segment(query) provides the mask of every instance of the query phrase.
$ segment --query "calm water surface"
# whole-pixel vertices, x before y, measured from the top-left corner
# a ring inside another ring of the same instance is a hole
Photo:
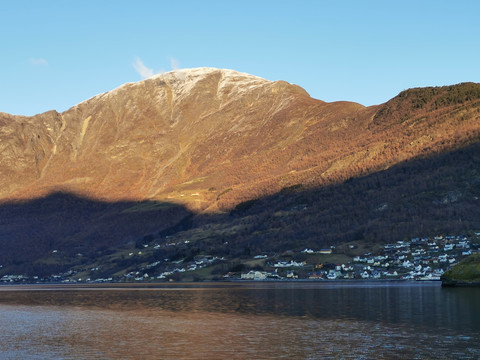
[[[369,283],[214,283],[161,285],[154,287],[128,286],[83,287],[75,286],[0,286],[0,359],[280,359],[480,359],[480,288],[443,289],[438,283],[373,282]]]

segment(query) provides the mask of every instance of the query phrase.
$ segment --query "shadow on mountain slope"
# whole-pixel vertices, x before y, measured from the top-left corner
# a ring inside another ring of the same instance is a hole
[[[291,186],[272,196],[239,204],[227,215],[200,215],[185,220],[175,227],[164,231],[161,235],[171,235],[181,240],[195,238],[202,241],[197,243],[200,248],[193,252],[204,251],[235,256],[310,247],[321,248],[348,242],[363,241],[374,243],[392,242],[411,237],[463,232],[480,229],[480,143],[475,143],[454,151],[403,163],[382,171],[359,178],[353,178],[343,183],[316,189],[304,189],[301,185]]]
[[[356,241],[386,243],[410,237],[463,232],[480,229],[480,143],[475,143],[457,150],[403,163],[379,172],[323,188],[305,189],[300,184],[286,188],[276,195],[241,203],[228,214],[193,214],[180,205],[150,201],[109,203],[81,198],[68,193],[56,193],[44,198],[21,203],[5,203],[0,206],[0,264],[19,272],[43,274],[64,269],[81,261],[103,259],[123,246],[162,244],[173,241],[183,244],[181,249],[162,250],[156,256],[182,259],[200,254],[222,255],[232,258],[309,247],[318,248]]]
[[[24,202],[1,204],[0,210],[0,264],[13,266],[20,269],[34,268],[37,273],[44,273],[39,268],[46,269],[51,267],[56,269],[69,266],[73,257],[91,258],[100,257],[110,253],[111,249],[132,242],[145,235],[172,226],[191,213],[183,207],[175,204],[150,201],[136,202],[127,201],[110,203],[83,198],[72,194],[59,192],[46,197]],[[35,263],[38,259],[51,257],[47,262]]]

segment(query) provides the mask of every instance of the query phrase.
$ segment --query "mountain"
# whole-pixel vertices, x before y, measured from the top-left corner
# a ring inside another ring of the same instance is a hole
[[[56,191],[66,191],[98,199],[115,200],[123,199],[136,200],[155,199],[181,202],[199,211],[215,205],[219,194],[230,187],[248,186],[257,182],[258,173],[252,176],[252,169],[259,170],[258,165],[263,166],[262,178],[284,173],[283,164],[265,164],[265,157],[285,156],[291,146],[300,138],[304,112],[311,108],[324,107],[324,103],[312,99],[299,87],[282,82],[271,82],[252,76],[231,71],[202,68],[171,72],[134,84],[127,84],[111,92],[97,96],[61,114],[50,112],[31,118],[4,115],[0,118],[3,126],[1,142],[3,146],[1,166],[4,171],[0,180],[1,197],[11,199],[38,197]]]
[[[199,68],[169,72],[98,95],[62,113],[52,111],[31,117],[0,114],[0,246],[6,250],[0,256],[0,263],[21,270],[29,263],[33,272],[48,267],[69,268],[78,253],[93,259],[144,238],[157,241],[174,234],[190,244],[188,254],[219,251],[226,238],[231,238],[228,248],[236,256],[247,248],[256,251],[309,244],[324,245],[356,240],[372,241],[441,229],[462,230],[480,225],[472,216],[478,212],[479,176],[476,166],[480,127],[480,85],[472,83],[441,87],[406,90],[384,104],[368,107],[349,102],[328,103],[311,98],[302,88],[282,81],[270,81],[230,70]],[[52,250],[65,250],[64,258],[52,257]],[[463,219],[459,222],[444,221],[459,216]]]
[[[285,187],[299,183],[317,186],[338,182],[359,174],[387,168],[393,164],[433,152],[450,149],[469,141],[478,130],[478,85],[465,84],[449,88],[416,89],[407,91],[383,105],[366,108],[358,104],[345,102],[326,103],[312,98],[300,87],[281,81],[272,82],[236,71],[201,68],[170,72],[96,96],[60,114],[54,111],[31,117],[24,117],[1,114],[0,197],[4,199],[29,199],[60,191],[111,201],[122,200],[155,200],[182,203],[194,211],[228,209],[244,200],[275,193]]]

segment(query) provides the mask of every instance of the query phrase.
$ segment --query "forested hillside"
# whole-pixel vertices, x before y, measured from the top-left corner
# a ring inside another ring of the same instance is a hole
[[[162,249],[145,257],[142,261],[155,261],[162,258],[183,259],[205,254],[236,258],[253,254],[311,247],[322,248],[356,242],[375,244],[438,233],[475,231],[480,229],[480,172],[479,168],[480,126],[480,84],[468,83],[451,86],[406,90],[384,104],[369,107],[347,102],[326,103],[312,98],[300,87],[281,81],[274,82],[229,70],[202,68],[167,73],[96,96],[60,114],[54,111],[32,117],[0,115],[0,273],[17,272],[44,274],[66,270],[82,264],[110,263],[118,269],[137,260],[126,257],[134,248],[158,245]]]

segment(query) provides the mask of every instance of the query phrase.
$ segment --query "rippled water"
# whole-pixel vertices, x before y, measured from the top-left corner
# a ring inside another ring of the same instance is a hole
[[[280,358],[295,359],[480,359],[480,288],[445,289],[434,283],[280,283],[170,284],[151,288],[114,286],[85,288],[76,286],[32,286],[0,287],[0,358],[5,359],[276,359]]]

